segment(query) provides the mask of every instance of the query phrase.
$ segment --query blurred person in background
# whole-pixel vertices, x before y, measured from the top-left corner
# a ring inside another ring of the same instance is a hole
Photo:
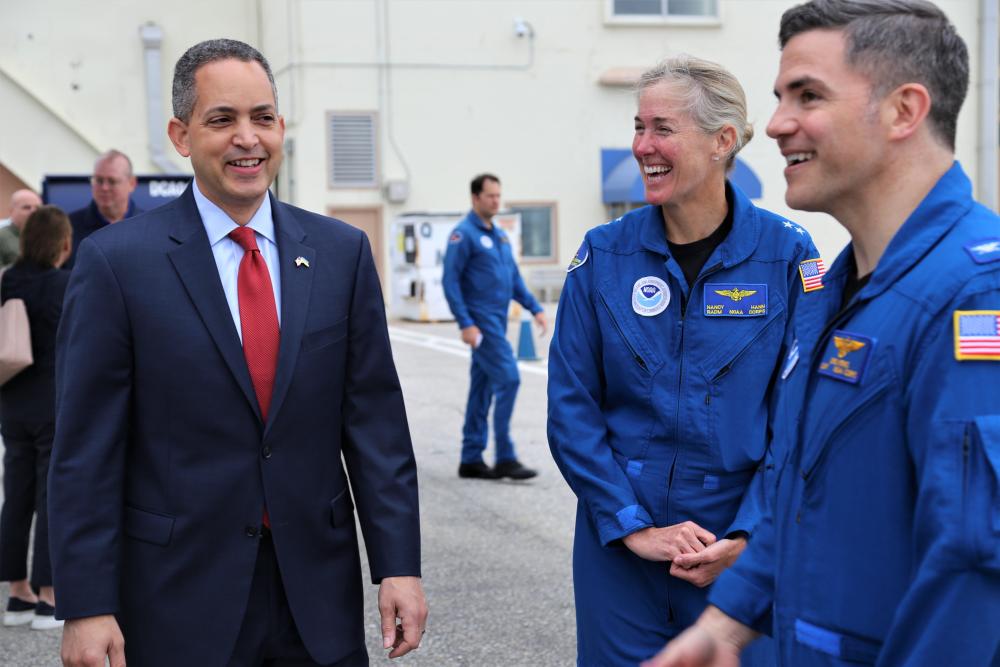
[[[55,413],[55,340],[70,273],[58,270],[70,254],[72,229],[66,214],[56,206],[41,206],[28,217],[21,234],[21,253],[15,264],[3,273],[0,282],[0,303],[16,297],[24,301],[30,323],[33,364],[0,386],[0,433],[4,442],[3,506],[0,516],[0,581],[10,582],[10,595],[3,622],[7,626],[30,623],[33,629],[57,628],[64,624],[54,618],[55,601],[49,552],[46,482],[54,433]],[[32,515],[36,518],[30,583],[26,575]]]
[[[20,250],[20,235],[28,218],[42,203],[37,194],[28,189],[22,189],[15,192],[11,195],[9,225],[0,228],[0,268],[11,265],[18,257]]]
[[[648,205],[591,230],[569,265],[549,355],[548,438],[555,461],[579,500],[573,558],[579,665],[634,666],[695,621],[705,607],[709,586],[754,537],[774,476],[764,471],[770,386],[781,358],[781,345],[794,301],[811,298],[815,288],[802,277],[802,268],[820,264],[818,253],[805,229],[757,206],[726,177],[739,151],[752,137],[744,91],[735,77],[719,65],[687,55],[665,60],[639,79],[633,153],[642,173]],[[769,645],[760,645],[746,665],[769,665],[773,659]],[[683,568],[675,560],[683,554],[690,558]]]
[[[109,225],[143,212],[130,197],[138,185],[130,159],[122,152],[114,148],[100,155],[95,162],[93,173],[91,177],[92,199],[88,205],[69,214],[73,230],[73,251],[64,268],[71,269],[74,264],[77,249],[81,241],[95,231]]]
[[[472,208],[451,233],[446,250],[442,283],[447,301],[461,331],[461,340],[471,348],[470,386],[465,416],[460,463],[458,475],[464,478],[496,479],[507,478],[523,480],[535,477],[538,472],[525,466],[517,459],[513,442],[510,437],[510,421],[520,381],[516,359],[506,336],[510,300],[514,300],[531,312],[543,335],[547,325],[544,310],[527,288],[518,270],[507,233],[493,224],[493,217],[500,211],[501,189],[499,178],[491,174],[479,174],[470,183]],[[489,433],[487,417],[492,402],[493,412],[496,466],[488,467],[483,458]]]

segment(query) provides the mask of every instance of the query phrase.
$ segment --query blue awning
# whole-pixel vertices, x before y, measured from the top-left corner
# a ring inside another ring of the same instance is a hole
[[[602,200],[605,204],[620,203],[645,203],[644,187],[639,169],[630,149],[601,148]],[[748,163],[737,157],[733,170],[729,173],[729,179],[742,190],[750,199],[760,199],[762,195],[762,183]]]

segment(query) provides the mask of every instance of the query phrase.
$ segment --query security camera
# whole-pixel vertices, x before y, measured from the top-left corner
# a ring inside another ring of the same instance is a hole
[[[533,36],[533,30],[530,24],[522,18],[519,17],[514,19],[514,30],[515,34],[519,39],[527,36]]]

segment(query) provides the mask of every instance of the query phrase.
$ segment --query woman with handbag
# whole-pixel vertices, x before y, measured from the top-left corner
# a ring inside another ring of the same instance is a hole
[[[4,442],[3,475],[4,504],[0,516],[0,581],[10,581],[10,596],[3,623],[8,626],[30,623],[33,629],[57,628],[63,624],[54,617],[55,604],[48,544],[46,500],[46,482],[55,424],[55,354],[56,334],[70,272],[59,269],[71,252],[72,229],[66,214],[56,206],[42,206],[29,217],[21,234],[20,254],[14,265],[3,273],[0,279],[0,303],[21,298],[28,314],[33,363],[0,385],[0,433]],[[31,580],[27,576],[28,545],[32,518],[36,513],[36,520]]]

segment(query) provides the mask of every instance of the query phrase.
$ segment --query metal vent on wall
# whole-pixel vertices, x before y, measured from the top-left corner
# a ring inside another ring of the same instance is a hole
[[[377,187],[375,117],[371,114],[344,114],[337,113],[329,115],[330,131],[330,186]]]

